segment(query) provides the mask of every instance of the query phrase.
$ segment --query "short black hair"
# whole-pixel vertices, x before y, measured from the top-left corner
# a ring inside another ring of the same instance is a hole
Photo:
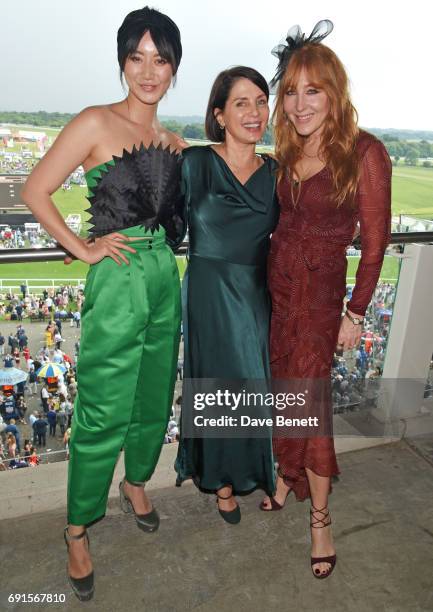
[[[224,142],[225,138],[225,131],[221,129],[214,114],[216,108],[224,110],[227,100],[234,85],[239,79],[244,78],[249,80],[262,90],[269,101],[269,88],[266,80],[259,72],[252,68],[244,66],[236,66],[220,73],[216,78],[213,84],[210,95],[206,113],[205,124],[205,130],[208,139],[214,142]]]
[[[144,34],[149,31],[153,41],[161,57],[171,64],[173,75],[176,75],[182,56],[182,48],[179,28],[168,16],[156,10],[145,6],[144,8],[133,11],[126,16],[117,34],[117,49],[118,61],[120,69],[120,77],[122,78],[125,65],[127,58],[136,51],[140,41]]]

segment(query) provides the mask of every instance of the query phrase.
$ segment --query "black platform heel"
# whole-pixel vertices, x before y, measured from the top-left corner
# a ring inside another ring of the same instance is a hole
[[[225,511],[220,509],[218,504],[218,509],[219,513],[224,520],[225,521],[230,524],[238,524],[241,519],[241,514],[239,505],[235,506],[237,507],[230,511]],[[228,497],[224,497],[218,494],[218,492],[216,493],[217,499],[217,504],[219,499],[226,500],[234,496],[232,492]]]
[[[92,599],[94,592],[94,573],[93,571],[85,577],[79,578],[73,578],[69,573],[67,568],[68,579],[74,593],[80,601],[88,601]],[[86,536],[89,550],[90,548],[90,543],[86,528],[83,532],[76,536],[70,535],[68,531],[68,526],[66,526],[64,530],[64,537],[67,548],[69,551],[69,542],[72,540],[78,540]]]
[[[158,514],[154,507],[149,513],[139,515],[136,513],[130,500],[125,493],[124,488],[125,478],[119,483],[120,505],[124,513],[134,513],[137,526],[143,531],[149,533],[156,531],[159,527],[160,519]],[[133,486],[143,486],[134,484],[127,482]]]

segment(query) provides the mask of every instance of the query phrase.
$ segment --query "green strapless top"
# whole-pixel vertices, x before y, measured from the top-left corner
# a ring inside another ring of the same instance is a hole
[[[112,166],[115,164],[114,160],[109,160],[109,161],[99,164],[95,166],[90,169],[84,174],[89,192],[90,195],[94,195],[91,190],[92,187],[96,187],[97,183],[97,179],[101,179],[101,171],[107,171],[107,166]]]

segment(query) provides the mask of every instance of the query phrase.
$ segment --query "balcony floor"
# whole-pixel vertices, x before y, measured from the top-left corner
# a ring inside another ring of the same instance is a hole
[[[0,521],[3,564],[0,608],[20,610],[28,609],[122,611],[148,610],[152,612],[209,611],[346,611],[433,611],[432,569],[433,565],[433,439],[431,435],[422,440],[392,444],[339,455],[342,476],[330,496],[338,561],[334,574],[326,581],[315,580],[309,567],[308,504],[295,502],[291,495],[283,512],[265,514],[259,511],[260,491],[241,499],[242,521],[238,526],[227,525],[218,516],[213,497],[200,494],[189,483],[180,488],[166,488],[153,491],[152,498],[161,515],[161,529],[155,534],[144,534],[136,528],[133,517],[122,515],[116,500],[111,500],[107,517],[89,530],[93,553],[96,578],[95,596],[92,602],[81,605],[70,591],[65,576],[65,550],[61,533],[65,519],[62,510]],[[8,593],[66,593],[66,604],[35,605],[6,603]]]

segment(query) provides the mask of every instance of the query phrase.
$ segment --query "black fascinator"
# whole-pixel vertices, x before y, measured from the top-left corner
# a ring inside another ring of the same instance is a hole
[[[286,37],[286,44],[280,44],[273,48],[271,52],[274,56],[278,58],[279,62],[276,73],[269,85],[271,94],[275,94],[277,86],[282,77],[285,72],[293,51],[300,48],[306,44],[311,43],[315,44],[319,43],[332,32],[334,26],[330,20],[326,19],[318,22],[313,29],[311,33],[308,37],[301,30],[299,25],[292,26],[289,30]]]

